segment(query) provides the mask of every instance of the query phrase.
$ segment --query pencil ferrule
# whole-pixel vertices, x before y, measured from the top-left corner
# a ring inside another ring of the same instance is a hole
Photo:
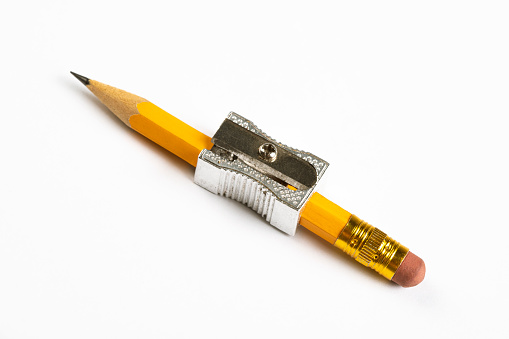
[[[409,251],[407,248],[388,236],[383,232],[352,214],[350,219],[336,240],[335,245],[364,266],[371,268],[386,278],[391,279]]]

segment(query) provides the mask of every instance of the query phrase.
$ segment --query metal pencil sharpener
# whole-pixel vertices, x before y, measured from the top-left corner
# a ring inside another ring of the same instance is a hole
[[[206,149],[202,150],[198,158],[194,182],[209,191],[238,201],[248,206],[261,215],[273,226],[290,235],[294,235],[299,221],[300,211],[314,191],[319,181],[325,172],[329,163],[310,153],[294,149],[278,142],[265,134],[250,121],[232,111],[222,124],[212,139],[214,145],[210,150]]]

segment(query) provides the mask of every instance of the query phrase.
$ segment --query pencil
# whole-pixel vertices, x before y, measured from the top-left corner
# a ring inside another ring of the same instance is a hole
[[[315,191],[310,197],[301,211],[299,224],[306,228],[334,246],[342,250],[364,266],[370,267],[386,278],[404,287],[416,286],[423,281],[426,271],[424,261],[398,242],[389,237],[383,232],[360,219]],[[128,126],[179,157],[191,165],[196,167],[200,153],[205,149],[210,150],[214,145],[211,138],[197,130],[143,98],[119,89],[71,72],[85,86],[114,114]]]

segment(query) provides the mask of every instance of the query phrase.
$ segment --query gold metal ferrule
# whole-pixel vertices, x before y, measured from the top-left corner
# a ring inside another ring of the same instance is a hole
[[[410,250],[398,242],[389,237],[383,232],[362,220],[353,214],[348,222],[341,232],[334,245],[342,250],[364,266],[371,268],[386,278],[391,280],[400,265]]]

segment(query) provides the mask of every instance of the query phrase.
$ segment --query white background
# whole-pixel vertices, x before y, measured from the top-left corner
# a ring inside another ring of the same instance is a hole
[[[1,160],[0,179],[0,338],[334,338],[338,337],[507,338],[508,270],[508,217],[509,9],[506,1],[383,1],[329,2],[267,1],[91,1],[16,1],[2,6],[0,25]],[[193,184],[193,168],[123,125],[69,74],[71,70],[146,98],[208,135],[212,135],[230,110],[248,117],[272,136],[292,146],[310,151],[331,162],[327,177],[319,192],[397,239],[426,261],[427,275],[422,285],[404,290],[353,261],[302,227],[295,237],[284,236],[243,205],[212,194]]]

